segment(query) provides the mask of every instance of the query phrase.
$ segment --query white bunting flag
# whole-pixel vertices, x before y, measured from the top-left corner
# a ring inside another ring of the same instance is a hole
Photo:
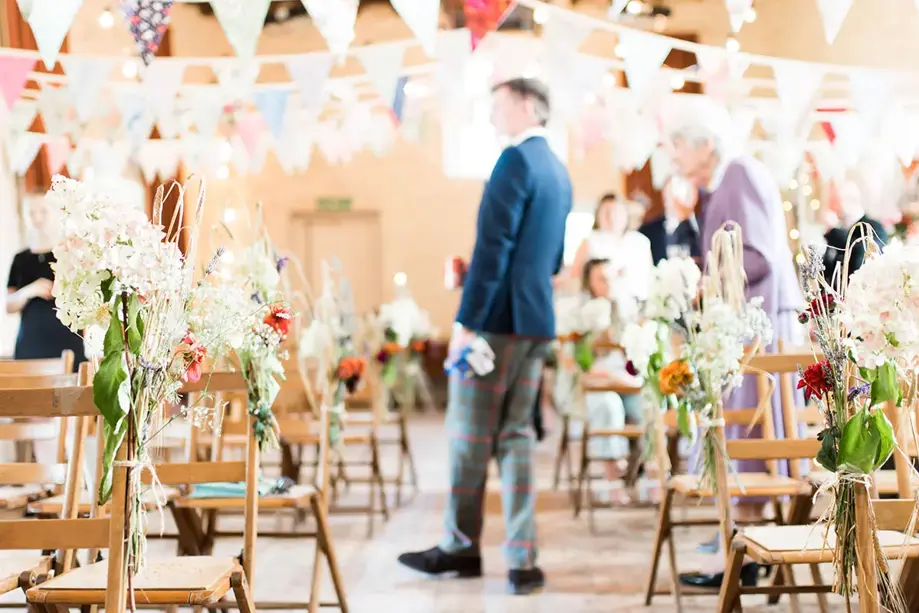
[[[41,58],[48,70],[53,70],[62,44],[67,33],[70,28],[83,0],[17,0],[23,19],[27,22],[32,30]]]
[[[249,154],[245,144],[240,136],[237,134],[232,136],[230,141],[231,147],[230,161],[238,174],[244,176],[249,173]]]
[[[155,62],[149,65],[141,73],[144,94],[147,98],[149,108],[158,114],[174,107],[175,99],[183,80],[186,66],[186,61],[175,58],[160,58]]]
[[[212,64],[212,69],[215,73],[223,91],[225,100],[243,100],[248,96],[259,75],[261,64],[251,59],[228,58]]]
[[[15,137],[20,133],[29,129],[34,121],[38,111],[38,106],[36,101],[28,100],[20,100],[14,105],[9,113],[4,118],[4,125],[11,136]]]
[[[418,40],[427,55],[434,58],[440,13],[440,0],[391,0],[391,4]]]
[[[820,13],[826,40],[828,44],[832,45],[852,5],[852,0],[816,0],[818,8]]]
[[[48,168],[52,176],[59,173],[66,163],[70,155],[72,147],[70,139],[66,137],[57,137],[45,141],[45,148],[47,159]]]
[[[270,0],[211,0],[211,6],[233,49],[237,56],[243,58],[250,58],[255,55],[258,40],[264,26]]]
[[[542,35],[542,39],[548,48],[550,53],[561,53],[576,52],[594,29],[591,20],[584,19],[578,14],[552,6],[547,6],[548,12]]]
[[[872,130],[877,127],[894,97],[894,80],[892,74],[884,71],[863,69],[854,69],[849,73],[850,91],[856,110],[861,114],[867,130]]]
[[[89,148],[92,139],[84,138],[75,140],[74,146],[67,161],[67,165],[68,171],[71,177],[81,177],[87,160]]]
[[[637,97],[642,98],[658,75],[665,60],[672,49],[667,38],[635,30],[622,30],[619,34],[619,39],[624,51],[624,69],[628,82],[629,89],[633,91]]]
[[[725,0],[725,4],[729,15],[731,29],[733,33],[739,32],[745,22],[753,4],[753,0]]]
[[[389,116],[381,113],[374,113],[370,121],[369,130],[366,140],[369,148],[377,157],[381,157],[387,154],[395,143],[396,135],[395,127]]]
[[[67,77],[67,86],[69,90],[72,103],[80,120],[85,123],[98,114],[99,108],[97,101],[103,87],[108,80],[115,63],[115,59],[111,57],[86,57],[69,55],[60,59]]]
[[[608,10],[607,15],[609,19],[618,20],[622,14],[623,11],[626,7],[629,4],[630,0],[611,0],[611,4]]]
[[[170,141],[158,140],[149,140],[142,144],[137,153],[136,160],[141,170],[147,185],[151,185],[156,182],[159,159],[159,151]]]
[[[58,136],[74,132],[76,126],[75,115],[70,105],[70,94],[66,87],[56,87],[48,83],[43,83],[41,93],[38,99],[38,109],[43,121],[46,133],[53,136]]]
[[[147,100],[140,87],[131,87],[117,91],[116,103],[121,116],[123,129],[131,148],[135,148],[148,139],[152,130],[155,118],[152,112],[148,109]]]
[[[575,54],[565,70],[557,75],[562,82],[557,90],[553,104],[553,114],[562,119],[571,120],[579,117],[584,107],[600,88],[609,69],[609,63],[602,58],[589,54]]]
[[[828,140],[822,140],[818,141],[813,141],[808,144],[808,150],[821,177],[828,181],[839,180],[844,179],[845,169],[841,163],[835,147]]]
[[[671,153],[663,147],[659,146],[655,148],[650,157],[650,165],[652,181],[652,186],[657,190],[662,190],[666,185],[667,181],[674,173],[674,168]]]
[[[290,174],[304,172],[308,169],[311,158],[313,146],[312,138],[315,115],[309,112],[300,112],[292,110],[287,120],[288,126],[283,136],[275,144],[276,157],[284,172]]]
[[[438,34],[436,53],[436,79],[440,96],[441,107],[447,114],[453,109],[462,107],[466,89],[466,65],[472,54],[469,42],[468,32],[460,29],[441,31]],[[476,58],[480,63],[488,61],[481,55]],[[488,77],[483,75],[483,81]]]
[[[774,178],[779,185],[786,185],[792,180],[803,161],[804,146],[802,141],[773,142],[770,147],[763,152],[763,160],[772,172]]]
[[[830,119],[835,135],[834,145],[840,161],[846,169],[854,167],[859,163],[863,151],[868,141],[869,134],[863,119],[854,113],[839,113],[839,115]]]
[[[296,56],[286,61],[286,67],[299,92],[300,106],[308,110],[314,114],[318,114],[324,104],[326,92],[325,85],[331,71],[334,59],[330,53],[312,53],[304,55]]]
[[[327,44],[329,49],[336,58],[343,59],[355,36],[354,30],[358,7],[358,0],[302,0],[303,3],[313,22]],[[420,0],[409,0],[414,3]]]
[[[823,81],[824,71],[821,65],[791,60],[773,60],[772,66],[774,75],[776,93],[782,107],[792,125],[797,125],[811,109]]]
[[[199,136],[213,138],[223,115],[224,102],[222,94],[218,88],[203,86],[194,89],[190,89],[184,92]]]
[[[392,44],[380,44],[356,49],[355,53],[365,70],[371,82],[375,87],[385,103],[390,106],[394,101],[397,85],[397,81],[402,71],[404,61],[405,47],[399,43]]]
[[[9,150],[10,168],[17,175],[21,176],[26,173],[34,160],[43,142],[44,135],[31,132],[23,132],[10,141]]]
[[[283,135],[289,95],[289,90],[285,89],[261,89],[254,92],[252,96],[252,100],[262,115],[270,131],[276,140],[280,140]]]
[[[757,112],[753,107],[737,107],[731,110],[731,117],[735,130],[736,136],[740,144],[746,144],[750,138],[757,119]]]
[[[254,150],[249,157],[249,170],[252,174],[257,175],[261,174],[264,168],[267,158],[270,149],[268,139],[263,137],[258,142]]]

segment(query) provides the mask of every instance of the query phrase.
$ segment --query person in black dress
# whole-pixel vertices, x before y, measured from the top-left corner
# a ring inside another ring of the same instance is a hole
[[[868,225],[871,229],[869,236],[882,248],[888,240],[887,231],[878,221],[868,216],[864,210],[861,194],[856,183],[852,181],[845,181],[836,193],[831,184],[831,194],[819,215],[827,230],[824,237],[828,247],[824,255],[825,277],[828,283],[832,283],[833,275],[837,269],[842,270],[845,260],[846,248],[851,228],[860,223]],[[862,266],[866,253],[864,241],[853,244],[846,273],[849,277]],[[858,238],[862,235],[857,231],[853,238]]]
[[[47,204],[42,196],[34,196],[27,202],[30,223],[28,244],[29,248],[15,255],[10,269],[6,302],[7,313],[20,313],[20,325],[14,351],[14,359],[39,359],[60,357],[64,350],[71,350],[75,354],[74,367],[85,360],[83,339],[69,330],[57,319],[52,292],[54,275],[51,265],[55,259],[51,252],[54,242],[55,223]]]
[[[690,256],[698,261],[701,259],[699,235],[699,226],[693,210],[683,210],[683,206],[678,199],[674,198],[671,192],[671,184],[669,180],[663,189],[664,214],[643,224],[638,231],[647,237],[651,245],[653,261],[655,266],[662,260],[669,257]]]

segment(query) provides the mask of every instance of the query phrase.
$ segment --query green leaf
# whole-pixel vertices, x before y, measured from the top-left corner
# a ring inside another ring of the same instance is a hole
[[[120,308],[122,301],[121,296],[117,296],[112,306],[110,321],[104,340],[104,355],[107,356],[114,353],[121,353],[124,349],[124,337],[120,313]]]
[[[684,402],[680,402],[677,406],[677,425],[678,429],[682,435],[688,438],[692,438],[692,425],[690,419],[688,403]]]
[[[648,368],[649,372],[655,375],[662,369],[664,365],[664,361],[663,354],[659,352],[656,352],[649,357]]]
[[[865,367],[859,367],[859,373],[862,379],[863,379],[868,383],[872,383],[876,378],[877,374],[875,369],[869,369]]]
[[[141,317],[141,304],[136,294],[132,294],[129,299],[128,306],[127,337],[129,348],[132,354],[139,354],[143,337],[143,321]]]
[[[384,384],[387,388],[391,388],[395,386],[398,378],[398,372],[396,365],[391,358],[387,363],[383,365],[381,372],[381,378]]]
[[[874,464],[876,470],[880,469],[887,461],[893,453],[896,447],[896,439],[892,425],[883,411],[884,410],[877,409],[872,416],[872,422],[871,426],[878,431],[879,442]]]
[[[114,275],[113,277],[110,272],[108,278],[103,281],[101,285],[101,289],[103,297],[104,302],[107,303],[111,302],[113,295],[112,286],[114,282]]]
[[[871,474],[876,470],[875,461],[880,443],[880,434],[867,410],[863,408],[855,413],[844,426],[840,437],[837,467],[847,472],[857,474]]]
[[[837,454],[835,445],[837,436],[835,429],[828,428],[818,434],[817,438],[821,441],[821,447],[815,459],[823,468],[831,472],[837,471]]]
[[[584,337],[575,342],[574,355],[575,362],[583,372],[589,372],[593,365],[594,361],[594,352],[589,337]]]
[[[885,334],[885,338],[889,344],[895,348],[899,347],[900,343],[892,333],[889,332]]]
[[[871,383],[870,393],[871,399],[870,406],[875,406],[889,400],[894,400],[899,405],[902,399],[902,393],[900,389],[895,366],[889,362],[874,369],[875,375]]]
[[[111,424],[107,421],[103,421],[102,432],[104,446],[103,450],[102,463],[98,494],[98,501],[101,506],[109,501],[112,495],[114,463],[115,456],[125,437],[128,421],[124,415],[117,423]]]
[[[126,413],[119,400],[119,391],[122,385],[127,378],[127,374],[122,363],[122,354],[118,352],[106,354],[93,378],[93,393],[94,403],[106,422],[114,426],[120,422]]]

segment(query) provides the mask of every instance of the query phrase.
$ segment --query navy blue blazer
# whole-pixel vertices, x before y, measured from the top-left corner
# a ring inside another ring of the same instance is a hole
[[[555,326],[552,278],[561,268],[563,260],[565,225],[572,206],[572,189],[567,169],[551,150],[545,138],[537,136],[504,150],[497,162],[483,194],[478,215],[476,244],[463,286],[462,298],[456,321],[468,329],[478,332],[546,339],[555,338]]]

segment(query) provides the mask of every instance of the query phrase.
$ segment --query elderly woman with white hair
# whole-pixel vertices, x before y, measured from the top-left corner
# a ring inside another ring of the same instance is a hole
[[[714,233],[726,222],[736,223],[742,228],[744,269],[747,279],[746,298],[763,297],[763,307],[773,322],[775,340],[766,350],[775,351],[775,341],[782,340],[794,344],[801,331],[796,321],[796,313],[803,305],[803,297],[794,268],[792,255],[787,242],[787,232],[780,191],[766,166],[754,158],[742,155],[733,122],[726,109],[711,99],[700,96],[679,96],[673,113],[666,115],[667,135],[676,171],[696,187],[682,195],[688,200],[678,210],[693,211],[698,198],[703,198],[700,230],[702,255],[709,253]],[[742,385],[725,398],[725,410],[758,406],[756,379],[747,375]],[[742,498],[735,503],[735,519],[745,522],[762,519],[767,500]],[[683,583],[695,586],[719,586],[724,573],[694,574],[680,576]],[[772,404],[776,436],[784,437],[781,400],[777,392]],[[760,461],[737,461],[737,472],[766,472],[765,462]],[[759,433],[742,426],[729,427],[725,429],[728,438],[759,437]],[[755,576],[755,567],[749,571]]]

